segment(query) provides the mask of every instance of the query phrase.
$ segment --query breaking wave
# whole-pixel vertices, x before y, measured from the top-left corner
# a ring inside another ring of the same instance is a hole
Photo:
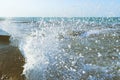
[[[22,54],[25,58],[26,64],[23,66],[24,68],[23,74],[26,76],[26,80],[83,80],[103,80],[110,79],[108,80],[116,79],[120,80],[120,61],[119,63],[120,57],[120,26],[118,25],[119,21],[117,17],[117,21],[112,18],[107,19],[90,18],[85,19],[81,18],[22,18],[10,18],[12,19],[7,19],[4,21],[0,22],[0,28],[4,30],[10,34],[11,36],[11,45],[17,46],[21,50]],[[113,20],[112,23],[108,21]],[[103,21],[100,20],[105,20]]]

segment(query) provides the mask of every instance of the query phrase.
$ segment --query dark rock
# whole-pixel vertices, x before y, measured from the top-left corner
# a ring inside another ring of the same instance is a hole
[[[9,39],[10,37],[10,35],[6,32],[2,30],[0,30],[0,44],[3,43],[10,43]]]

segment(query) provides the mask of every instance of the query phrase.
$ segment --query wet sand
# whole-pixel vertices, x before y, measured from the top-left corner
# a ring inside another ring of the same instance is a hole
[[[0,35],[0,44],[5,44],[5,43],[9,44],[11,42],[9,40],[10,36],[8,36]]]
[[[8,44],[3,43],[2,45],[0,42],[0,80],[25,80],[24,76],[22,75],[21,75],[23,71],[23,67],[22,66],[24,65],[25,61],[18,48],[16,47],[11,46]]]

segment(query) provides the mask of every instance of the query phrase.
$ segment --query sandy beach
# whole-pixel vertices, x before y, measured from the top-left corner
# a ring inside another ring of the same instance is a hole
[[[24,59],[19,50],[17,47],[10,46],[9,44],[0,44],[0,80],[24,80],[25,79],[23,75],[21,75],[23,70],[23,67],[21,66],[23,66],[25,62],[24,63]]]

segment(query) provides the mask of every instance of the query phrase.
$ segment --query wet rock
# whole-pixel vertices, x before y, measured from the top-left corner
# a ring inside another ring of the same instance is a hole
[[[10,43],[9,39],[10,37],[10,35],[6,32],[0,29],[0,44],[5,43]]]
[[[25,79],[24,76],[21,75],[23,71],[23,67],[22,67],[24,64],[25,63],[24,58],[21,54],[18,48],[12,46],[6,45],[6,47],[0,48],[0,80],[24,80]]]

